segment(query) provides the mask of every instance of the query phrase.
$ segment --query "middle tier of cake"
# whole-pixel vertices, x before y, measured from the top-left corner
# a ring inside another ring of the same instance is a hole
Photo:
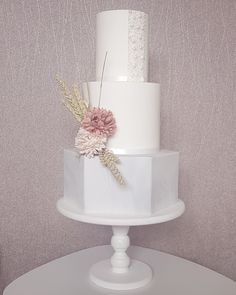
[[[116,153],[123,154],[151,154],[155,153],[159,150],[160,146],[160,85],[156,83],[136,82],[103,82],[102,87],[102,94],[99,103],[100,90],[101,82],[95,82],[83,83],[83,90],[84,96],[89,102],[92,107],[100,107],[112,111],[116,121],[117,129],[114,135],[108,140],[108,148]]]

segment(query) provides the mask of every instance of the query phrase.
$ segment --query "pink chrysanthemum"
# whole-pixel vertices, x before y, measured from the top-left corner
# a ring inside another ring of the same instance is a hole
[[[114,134],[116,128],[116,124],[115,120],[111,111],[100,108],[92,108],[91,110],[86,113],[84,118],[81,124],[82,127],[89,132],[100,136],[104,136],[108,137]]]
[[[79,149],[80,153],[81,154],[86,156],[90,158],[94,157],[94,156],[99,154],[99,152],[103,150],[106,146],[105,147],[106,141],[106,137],[99,136],[95,134],[93,134],[82,128],[80,128],[77,135],[75,139],[75,147]]]

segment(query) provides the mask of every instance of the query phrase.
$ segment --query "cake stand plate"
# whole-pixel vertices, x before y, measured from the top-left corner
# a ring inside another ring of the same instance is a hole
[[[117,226],[133,226],[154,224],[161,223],[172,220],[182,215],[185,209],[184,201],[179,200],[173,205],[157,212],[151,215],[147,215],[141,216],[137,215],[129,216],[123,215],[125,216],[117,216],[105,214],[101,215],[95,215],[86,213],[79,208],[77,204],[71,203],[62,197],[57,203],[57,208],[60,213],[66,217],[75,220],[82,222],[94,224],[106,225]]]
[[[137,260],[132,260],[131,265],[127,271],[123,273],[115,273],[112,268],[110,260],[103,260],[93,265],[89,272],[90,280],[94,283],[99,286],[107,289],[118,290],[127,290],[136,289],[144,286],[148,284],[152,279],[152,271],[150,267],[146,264]]]

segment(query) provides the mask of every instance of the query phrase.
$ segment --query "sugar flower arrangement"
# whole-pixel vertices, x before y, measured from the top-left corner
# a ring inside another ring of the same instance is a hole
[[[99,107],[91,107],[88,102],[81,97],[79,89],[75,84],[71,91],[66,87],[65,82],[57,77],[57,81],[64,96],[63,103],[67,108],[73,115],[80,125],[77,135],[75,139],[75,148],[79,151],[80,155],[83,155],[89,158],[93,158],[94,156],[98,156],[102,165],[108,168],[119,184],[124,185],[124,180],[121,174],[116,165],[119,163],[119,158],[111,151],[105,146],[109,138],[115,133],[116,129],[116,123],[113,115],[111,111]]]

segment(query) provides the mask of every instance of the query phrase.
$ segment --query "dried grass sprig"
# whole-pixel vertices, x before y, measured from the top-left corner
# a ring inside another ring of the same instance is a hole
[[[72,91],[74,97],[75,97],[78,102],[79,107],[83,113],[84,115],[87,112],[88,108],[88,104],[81,96],[80,91],[78,85],[74,84],[72,89],[73,93]]]
[[[72,89],[72,92],[68,89],[64,81],[56,77],[56,79],[61,90],[64,96],[64,98],[63,103],[74,116],[79,122],[80,123],[83,119],[88,109],[88,105],[86,101],[81,97],[79,89],[77,85],[74,85]]]
[[[105,158],[107,162],[111,162],[118,163],[120,162],[120,159],[111,151],[107,149],[106,148],[103,152],[104,158]]]
[[[119,164],[119,158],[110,151],[111,150],[105,149],[103,151],[99,153],[99,157],[101,164],[108,168],[114,177],[120,185],[124,185],[125,183],[125,182],[122,175],[116,165],[118,162]]]

